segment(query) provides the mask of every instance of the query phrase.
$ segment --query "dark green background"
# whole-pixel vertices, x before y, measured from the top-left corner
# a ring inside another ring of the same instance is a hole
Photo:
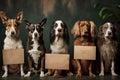
[[[45,17],[47,17],[47,23],[45,24],[44,33],[44,40],[47,52],[50,52],[49,44],[50,40],[49,38],[50,28],[54,20],[60,19],[64,21],[66,23],[69,30],[70,41],[69,48],[69,52],[71,55],[71,60],[73,57],[73,41],[74,39],[72,35],[71,34],[71,30],[74,24],[77,20],[89,20],[94,21],[97,27],[98,27],[108,20],[103,20],[99,17],[98,12],[99,14],[99,6],[98,8],[94,8],[94,3],[97,2],[97,0],[4,0],[0,0],[0,11],[5,11],[8,16],[8,17],[12,18],[16,17],[16,16],[19,11],[23,11],[24,13],[24,19],[31,21],[33,23],[38,23]],[[0,58],[0,65],[2,65],[2,51],[3,43],[5,36],[5,28],[0,19],[0,53],[1,51]],[[23,42],[24,48],[25,50],[26,48],[26,44],[27,38],[28,36],[26,28],[25,30],[25,26],[24,21],[20,26],[20,32],[21,30],[20,36]],[[49,8],[49,4],[47,3],[51,3],[55,1],[54,7],[53,11],[52,11],[46,15],[43,12],[45,8],[44,9],[42,2],[45,1],[46,1],[45,6],[48,6]],[[98,0],[101,4],[109,5],[108,4],[112,5],[113,3],[108,0]],[[117,34],[119,40],[119,25],[117,22],[117,29],[118,33]],[[71,1],[73,1],[71,5],[71,8],[68,8],[68,3]],[[118,61],[117,66],[119,68],[116,68],[118,73],[120,72],[119,66],[119,62]],[[25,55],[25,66],[26,64],[27,57],[25,53]],[[116,23],[114,19],[110,20],[107,21],[114,21],[112,22]],[[64,2],[64,6],[63,4]]]

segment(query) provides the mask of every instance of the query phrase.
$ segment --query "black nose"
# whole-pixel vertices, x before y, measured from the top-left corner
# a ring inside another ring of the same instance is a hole
[[[111,35],[113,33],[109,32],[108,31],[108,35]]]
[[[37,33],[34,33],[34,36],[37,37]]]
[[[88,34],[88,31],[85,31],[85,34]]]
[[[62,30],[63,29],[58,29],[58,32],[61,32]]]
[[[15,33],[16,32],[12,31],[11,34],[14,35]]]

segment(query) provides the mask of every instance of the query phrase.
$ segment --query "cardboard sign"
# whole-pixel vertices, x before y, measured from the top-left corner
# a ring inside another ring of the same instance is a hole
[[[74,59],[78,59],[91,60],[96,60],[96,47],[94,46],[74,46]]]
[[[11,64],[23,64],[24,62],[24,49],[9,49],[7,50],[3,50],[3,64],[7,65],[6,64],[8,65]]]
[[[45,59],[46,57],[45,63],[45,67],[48,69],[54,69],[65,70],[69,70],[69,62],[70,58],[69,54],[46,54]]]

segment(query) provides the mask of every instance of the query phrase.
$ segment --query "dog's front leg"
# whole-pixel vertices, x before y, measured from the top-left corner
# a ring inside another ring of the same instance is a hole
[[[104,68],[103,61],[101,61],[101,68],[100,66],[101,70],[99,76],[104,76]]]
[[[81,71],[81,65],[79,60],[77,59],[75,59],[77,66],[77,73],[76,77],[81,77],[82,76]]]
[[[8,69],[7,65],[4,65],[3,67],[5,72],[4,73],[2,76],[3,77],[7,77],[8,75]]]
[[[54,73],[53,77],[58,77],[61,71],[61,70],[56,69]]]
[[[45,64],[45,58],[44,56],[41,60],[41,66],[40,73],[40,77],[44,77],[45,76],[44,72]]]
[[[20,64],[20,66],[21,76],[22,76],[26,75],[24,73],[23,64]]]
[[[24,75],[24,77],[29,77],[30,76],[32,71],[34,72],[35,71],[33,67],[32,69],[32,61],[29,56],[28,58],[29,70],[27,74]]]
[[[112,76],[117,76],[117,75],[114,70],[114,61],[112,61],[111,66],[112,64],[111,68],[111,72]]]
[[[96,77],[96,75],[92,73],[92,65],[93,61],[91,61],[89,67],[89,76],[92,77]]]

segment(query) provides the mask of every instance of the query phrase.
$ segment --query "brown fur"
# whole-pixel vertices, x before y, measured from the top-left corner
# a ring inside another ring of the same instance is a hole
[[[85,46],[95,46],[95,44],[93,40],[92,41],[93,36],[94,38],[96,33],[96,28],[94,23],[91,21],[77,21],[74,25],[72,31],[71,31],[75,38],[74,45]],[[74,65],[74,71],[75,69],[77,74],[76,77],[81,77],[82,74],[87,74],[89,69],[89,76],[91,77],[95,77],[95,76],[92,72],[92,65],[93,61],[91,60],[80,60],[76,59],[72,61],[73,67]]]
[[[23,16],[23,12],[22,11],[18,13],[16,18],[12,19],[10,19],[7,17],[5,12],[1,11],[0,12],[0,17],[2,21],[2,22],[5,26],[7,31],[9,32],[11,28],[12,25],[15,29],[17,33],[19,32],[18,25],[19,27],[19,22],[20,24],[22,20],[21,19],[23,18],[19,18]],[[10,67],[8,69],[10,73],[19,73],[20,71],[20,66],[17,64],[13,64],[15,65],[11,65],[7,66]],[[12,23],[13,21],[13,25]]]

